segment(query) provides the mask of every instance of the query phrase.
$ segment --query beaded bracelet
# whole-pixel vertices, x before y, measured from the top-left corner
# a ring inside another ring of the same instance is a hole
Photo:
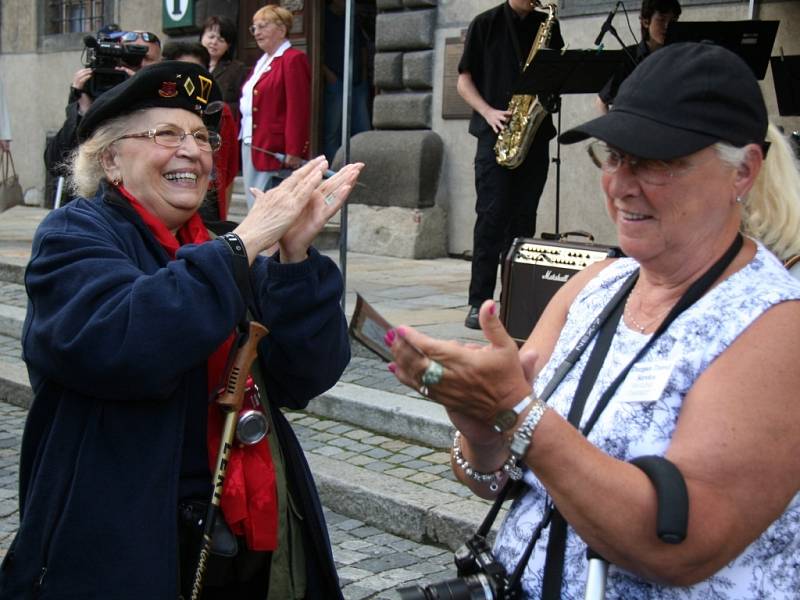
[[[468,478],[481,483],[488,483],[490,491],[495,492],[499,489],[503,476],[507,476],[512,479],[517,480],[521,478],[521,471],[516,468],[516,457],[510,455],[497,471],[488,473],[475,470],[463,456],[460,445],[461,433],[457,430],[455,433],[453,441],[453,457],[455,462],[464,472]]]

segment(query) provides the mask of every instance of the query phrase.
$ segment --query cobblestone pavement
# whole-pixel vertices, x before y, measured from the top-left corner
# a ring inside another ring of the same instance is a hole
[[[17,284],[0,281],[0,304],[8,305],[22,308],[26,308],[27,299],[24,286]]]
[[[4,555],[18,527],[18,482],[19,450],[25,418],[27,410],[0,402],[0,555]]]
[[[306,453],[315,453],[386,475],[423,485],[429,488],[467,498],[474,497],[468,489],[456,480],[449,466],[449,452],[381,435],[343,423],[298,412],[286,413]]]
[[[396,588],[408,585],[423,585],[455,577],[452,553],[448,550],[428,545],[419,544],[365,525],[361,522],[326,510],[326,517],[334,555],[344,596],[348,600],[359,600],[369,598],[397,600]]]
[[[3,335],[0,335],[0,360],[4,360],[8,362],[21,362],[21,353],[20,340],[15,338]]]

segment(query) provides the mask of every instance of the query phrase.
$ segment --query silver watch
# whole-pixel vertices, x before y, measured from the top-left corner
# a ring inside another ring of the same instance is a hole
[[[531,444],[533,434],[540,421],[547,409],[547,405],[537,398],[532,401],[532,408],[521,425],[514,433],[510,446],[510,453],[516,459],[517,465],[515,468],[519,471],[508,475],[513,479],[517,479],[521,478],[521,470],[519,463],[526,456]]]

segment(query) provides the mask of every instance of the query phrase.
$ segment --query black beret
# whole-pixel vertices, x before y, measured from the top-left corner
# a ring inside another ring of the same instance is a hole
[[[194,63],[181,61],[164,61],[143,67],[133,76],[107,91],[95,100],[82,119],[77,131],[79,143],[85,141],[105,121],[142,109],[159,107],[168,108],[181,108],[199,115],[209,127],[216,128],[220,119],[222,106],[222,97],[220,89],[209,72],[205,68]]]

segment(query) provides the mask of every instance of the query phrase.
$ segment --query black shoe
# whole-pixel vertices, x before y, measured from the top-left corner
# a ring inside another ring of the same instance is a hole
[[[467,317],[465,319],[465,327],[472,329],[480,329],[479,316],[479,307],[474,306],[470,306]]]

